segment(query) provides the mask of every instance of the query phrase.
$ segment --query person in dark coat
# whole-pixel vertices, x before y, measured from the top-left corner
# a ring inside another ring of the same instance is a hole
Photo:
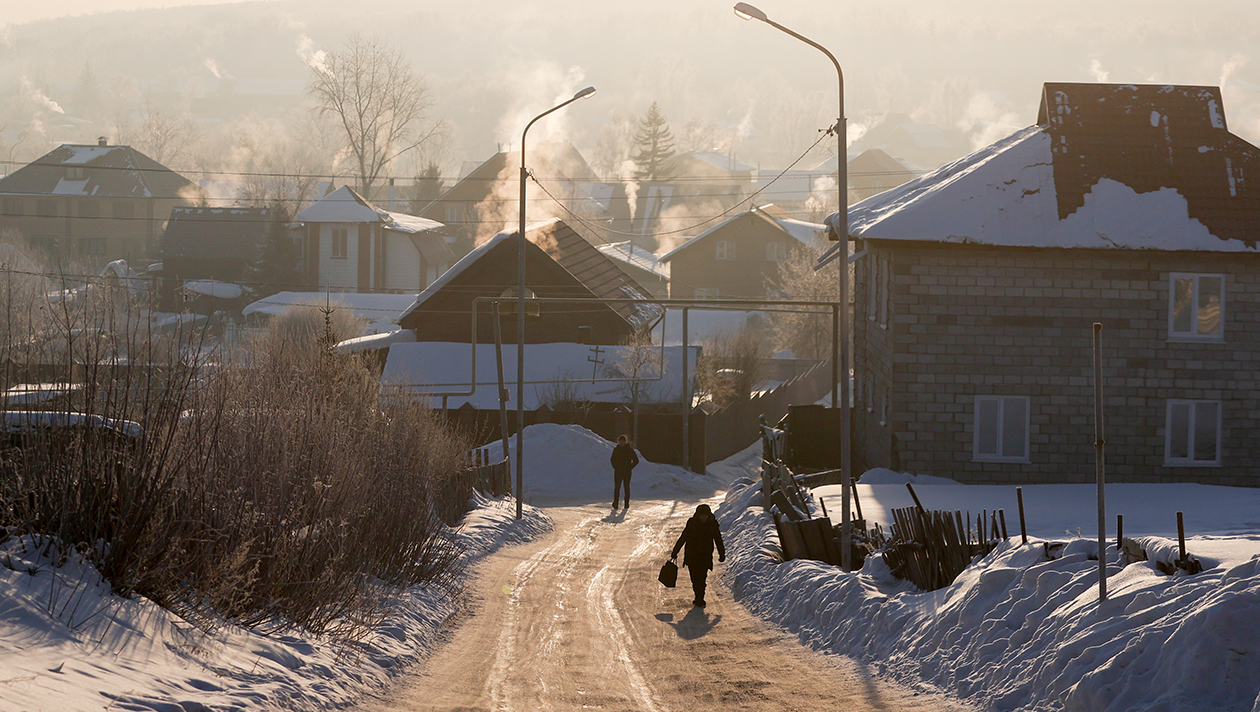
[[[639,464],[639,459],[633,447],[629,444],[626,436],[622,435],[618,437],[618,444],[614,447],[610,459],[614,472],[614,497],[612,505],[613,509],[618,509],[619,497],[623,483],[625,491],[625,507],[628,511],[630,500],[630,481],[633,468]]]
[[[719,526],[708,505],[702,504],[697,507],[693,516],[689,518],[672,551],[671,559],[676,559],[679,551],[685,547],[684,564],[689,570],[695,597],[693,604],[703,608],[706,604],[704,599],[708,571],[713,568],[713,552],[715,545],[719,555],[719,562],[725,561],[725,550]]]

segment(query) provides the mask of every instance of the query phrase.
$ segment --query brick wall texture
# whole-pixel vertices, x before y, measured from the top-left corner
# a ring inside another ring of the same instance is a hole
[[[869,241],[855,268],[854,362],[858,401],[854,414],[855,441],[862,464],[948,477],[967,483],[1064,483],[1093,481],[1095,475],[1092,323],[1102,322],[1107,479],[1111,482],[1190,482],[1260,487],[1260,255],[1122,250],[1051,250]],[[1176,341],[1168,338],[1171,273],[1226,274],[1224,343]],[[1220,466],[1167,466],[1164,458],[1168,399],[1211,399],[1222,403]],[[980,395],[1029,397],[1029,462],[977,462],[973,457],[975,396]]]

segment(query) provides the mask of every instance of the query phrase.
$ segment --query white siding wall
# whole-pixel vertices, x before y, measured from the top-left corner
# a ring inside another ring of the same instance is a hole
[[[321,289],[344,290],[357,290],[358,244],[358,224],[320,224],[320,270],[319,285]],[[336,229],[347,229],[347,259],[332,259],[332,230]]]
[[[407,291],[420,291],[424,286],[421,282],[421,258],[410,238],[404,235],[386,232],[386,288]]]

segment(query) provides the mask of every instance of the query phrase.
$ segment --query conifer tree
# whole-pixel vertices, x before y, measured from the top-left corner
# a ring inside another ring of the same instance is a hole
[[[668,180],[673,177],[673,171],[667,168],[666,163],[674,155],[673,138],[668,126],[667,119],[660,110],[657,103],[653,102],[646,115],[639,123],[639,127],[634,136],[635,150],[631,157],[637,167],[634,175],[635,179],[657,181]]]
[[[300,289],[303,278],[299,265],[301,257],[299,249],[291,237],[289,224],[291,220],[290,210],[282,203],[276,203],[271,207],[272,213],[267,232],[258,258],[251,267],[250,276],[255,283],[254,290],[256,296],[266,296],[282,291],[294,291]]]

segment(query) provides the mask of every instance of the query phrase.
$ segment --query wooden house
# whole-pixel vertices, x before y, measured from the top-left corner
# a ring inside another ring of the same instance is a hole
[[[1045,84],[1037,123],[949,165],[853,206],[848,219],[856,256],[854,333],[855,445],[859,467],[879,466],[979,483],[1080,482],[1095,477],[1092,324],[1101,322],[1107,477],[1110,481],[1199,483],[1260,486],[1260,376],[1260,150],[1229,132],[1218,87]]]
[[[645,299],[648,292],[608,258],[558,218],[528,226],[526,233],[526,298],[541,298],[527,305],[525,343],[569,343],[619,344],[639,327],[650,326],[661,314],[660,308],[652,304],[618,303],[571,304],[540,301],[547,297],[602,299]],[[477,247],[418,295],[415,304],[399,319],[401,327],[414,331],[416,341],[469,342],[472,337],[472,309],[476,297],[501,297],[502,338],[507,342],[517,342],[517,306],[518,232],[503,232]],[[477,343],[494,343],[494,327],[488,305],[483,305],[477,315]]]
[[[177,311],[182,308],[180,290],[187,281],[205,281],[235,283],[247,280],[249,269],[261,253],[274,213],[268,208],[233,208],[177,207],[171,211],[159,250],[161,268],[155,272],[162,276],[161,303],[164,310]]]
[[[81,260],[98,267],[120,258],[135,263],[153,256],[171,210],[178,206],[191,206],[200,202],[204,193],[197,185],[129,146],[109,145],[104,137],[95,145],[65,144],[0,179],[0,230],[14,229],[58,261]]]
[[[825,226],[774,216],[765,209],[757,208],[731,217],[661,256],[660,262],[670,266],[670,296],[674,298],[765,298],[778,276],[780,263],[788,258],[790,254],[808,250],[818,252],[825,247]]]
[[[450,244],[452,239],[443,225],[432,220],[382,209],[372,204],[349,187],[343,186],[298,212],[293,227],[295,240],[301,248],[303,268],[309,285],[322,290],[354,292],[419,292],[445,272],[455,260]]]

